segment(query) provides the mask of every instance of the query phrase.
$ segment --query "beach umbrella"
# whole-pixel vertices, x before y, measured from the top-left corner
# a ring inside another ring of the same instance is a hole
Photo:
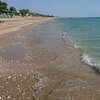
[[[18,13],[16,11],[4,10],[0,9],[0,12],[5,13]]]

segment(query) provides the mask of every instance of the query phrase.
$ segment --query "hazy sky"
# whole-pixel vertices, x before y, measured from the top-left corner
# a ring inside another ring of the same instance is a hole
[[[18,9],[27,8],[35,12],[46,14],[55,15],[55,16],[68,17],[100,17],[100,0],[0,0],[2,1],[6,1],[8,4],[8,6],[14,6]]]

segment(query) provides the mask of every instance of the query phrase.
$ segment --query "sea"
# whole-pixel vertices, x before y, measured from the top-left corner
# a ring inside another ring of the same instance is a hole
[[[99,69],[100,71],[100,18],[98,17],[94,18],[60,18],[56,19],[57,26],[58,24],[59,26],[63,32],[64,39],[66,39],[70,38],[69,41],[70,39],[72,43],[73,41],[73,45],[75,48],[79,48],[82,54],[81,57],[81,61],[91,66]]]

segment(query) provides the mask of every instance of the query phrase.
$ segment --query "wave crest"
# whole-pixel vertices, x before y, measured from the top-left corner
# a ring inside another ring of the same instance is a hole
[[[81,61],[86,64],[90,65],[91,66],[96,70],[100,72],[100,64],[94,63],[93,60],[89,55],[83,54],[82,57]]]

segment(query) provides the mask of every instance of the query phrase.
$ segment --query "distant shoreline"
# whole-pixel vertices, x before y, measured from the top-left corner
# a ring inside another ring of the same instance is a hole
[[[91,19],[100,18],[100,17],[58,17],[56,18],[68,19],[89,19],[87,18]]]

